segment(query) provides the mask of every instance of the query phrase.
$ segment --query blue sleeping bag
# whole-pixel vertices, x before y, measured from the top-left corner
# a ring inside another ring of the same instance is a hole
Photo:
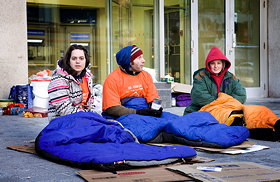
[[[249,136],[248,128],[240,126],[229,126],[224,124],[220,124],[209,112],[203,111],[196,112],[186,115],[182,116],[178,116],[167,112],[164,112],[161,118],[158,118],[149,116],[133,115],[135,114],[121,116],[116,120],[119,122],[126,128],[130,130],[138,139],[141,143],[151,142],[159,133],[163,132],[167,133],[172,134],[174,140],[174,136],[181,137],[181,143],[193,146],[199,146],[221,148],[227,148],[236,145],[240,144],[246,140]],[[167,141],[169,142],[176,143],[176,139],[173,141]]]
[[[249,136],[249,132],[248,128],[240,126],[229,126],[224,124],[220,124],[209,112],[203,111],[199,111],[187,115],[181,116],[176,115],[168,112],[164,112],[160,118],[149,116],[137,115],[135,114],[125,115],[115,119],[121,123],[124,127],[128,129],[138,138],[139,142],[143,143],[150,142],[162,142],[181,143],[192,146],[197,146],[221,148],[227,148],[236,145],[240,144],[246,140]],[[138,109],[142,109],[145,102],[147,101],[141,97],[131,97],[123,103],[124,106],[130,108]],[[158,135],[162,138],[159,140],[153,140],[159,136]],[[139,108],[137,108],[137,105],[142,106]]]
[[[161,147],[142,144],[135,141],[135,136],[125,129],[118,122],[111,122],[105,119],[96,113],[86,112],[79,112],[77,113],[71,114],[53,119],[40,133],[37,137],[35,143],[35,148],[38,154],[47,159],[55,162],[87,169],[96,169],[109,171],[113,171],[130,168],[133,166],[144,166],[166,164],[173,162],[188,161],[193,158],[196,154],[195,150],[186,146],[169,146]]]

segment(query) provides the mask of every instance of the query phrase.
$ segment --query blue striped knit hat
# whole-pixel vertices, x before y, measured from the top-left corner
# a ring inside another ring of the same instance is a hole
[[[130,62],[134,61],[137,57],[143,54],[142,50],[138,47],[135,45],[131,45],[133,46],[129,46],[125,47],[119,51],[116,55],[116,59],[119,66],[120,65],[123,69],[128,70],[129,70],[130,66]]]

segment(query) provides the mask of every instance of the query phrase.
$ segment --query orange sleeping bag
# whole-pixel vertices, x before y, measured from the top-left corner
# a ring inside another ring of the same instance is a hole
[[[250,128],[248,129],[259,128],[274,128],[274,126],[277,120],[279,120],[279,119],[275,113],[274,113],[268,108],[264,106],[258,105],[243,105],[244,119],[246,123],[246,127]]]
[[[230,116],[231,112],[235,110],[242,110],[243,105],[237,100],[230,96],[224,93],[219,93],[218,98],[212,102],[202,107],[199,111],[207,111],[211,113],[219,122],[224,124],[231,125],[233,121],[232,117],[231,119]]]
[[[247,128],[251,129],[256,128],[274,128],[275,123],[279,119],[275,113],[274,113],[268,108],[264,106],[258,105],[244,105],[242,104],[231,96],[228,95],[224,93],[219,93],[218,97],[217,99],[201,108],[200,111],[207,111],[211,113],[220,123],[225,123],[223,124],[231,125],[233,121],[233,117],[232,119],[230,113],[235,110],[241,110],[243,111],[244,119]]]

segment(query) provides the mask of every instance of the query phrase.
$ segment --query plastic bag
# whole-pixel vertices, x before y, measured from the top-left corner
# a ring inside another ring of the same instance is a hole
[[[9,99],[13,99],[16,103],[22,103],[28,108],[32,107],[33,105],[33,100],[35,96],[34,97],[33,91],[33,87],[29,84],[25,84],[27,85],[17,85],[13,86],[10,88]]]
[[[37,75],[33,75],[28,78],[31,80],[50,80],[51,78],[52,77],[48,75],[52,72],[48,69],[47,70],[39,71],[35,74]]]

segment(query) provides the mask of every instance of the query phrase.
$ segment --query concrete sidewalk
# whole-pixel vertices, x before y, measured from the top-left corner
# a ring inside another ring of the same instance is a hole
[[[25,118],[21,116],[0,116],[0,182],[19,182],[24,181],[35,182],[46,181],[73,182],[86,181],[75,173],[81,169],[58,164],[49,161],[42,158],[38,155],[11,150],[6,148],[7,146],[26,145],[31,145],[30,141],[35,139],[40,131],[48,124],[48,118]],[[253,162],[264,165],[274,167],[280,167],[280,159],[279,155],[280,147],[280,142],[273,142],[256,140],[248,138],[248,141],[255,142],[258,144],[270,147],[269,149],[248,153],[236,155],[231,155],[215,153],[212,153],[197,151],[198,156],[210,158],[216,160],[210,163],[241,162]],[[266,106],[272,110],[280,117],[280,99],[270,98],[264,98],[262,99],[250,99],[244,104],[262,105]],[[182,115],[184,108],[178,107],[164,109],[175,114]]]

